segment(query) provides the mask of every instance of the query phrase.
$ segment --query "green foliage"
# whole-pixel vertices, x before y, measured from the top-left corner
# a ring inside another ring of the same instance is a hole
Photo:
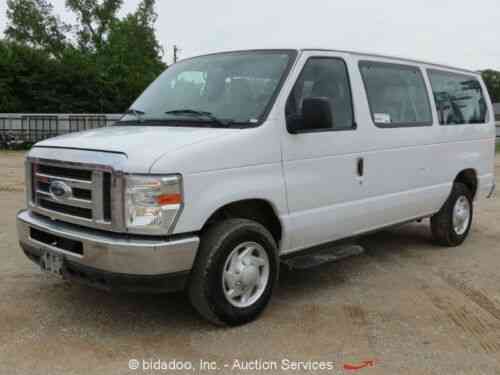
[[[76,14],[80,24],[76,26],[79,46],[83,49],[87,50],[99,50],[106,41],[110,26],[116,19],[116,14],[123,2],[122,0],[106,0],[102,1],[92,0],[66,0],[66,4],[69,9]]]
[[[0,112],[31,112],[46,113],[79,112],[108,113],[123,112],[151,81],[167,67],[161,60],[162,49],[155,36],[154,27],[156,16],[154,9],[155,0],[143,0],[135,12],[120,19],[116,15],[122,4],[122,0],[67,0],[67,7],[76,14],[79,24],[70,26],[63,23],[57,17],[52,15],[52,8],[46,0],[8,0],[8,12],[9,24],[6,31],[7,40],[0,40]],[[73,36],[68,34],[70,30],[74,32]]]
[[[492,101],[496,103],[500,101],[500,72],[493,70],[484,70],[482,73],[482,77],[488,89],[488,91]]]
[[[51,14],[53,9],[50,3],[45,0],[7,0],[7,16],[10,21],[10,23],[5,31],[6,36],[10,39],[29,46],[43,49],[50,53],[57,55],[65,48],[67,42],[65,34],[70,31],[70,26],[65,24],[57,17]]]

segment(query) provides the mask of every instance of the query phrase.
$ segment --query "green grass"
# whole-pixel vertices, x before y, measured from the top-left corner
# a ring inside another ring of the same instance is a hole
[[[500,143],[497,143],[496,146],[496,152],[499,153],[500,153]]]
[[[0,153],[3,154],[12,154],[25,153],[30,150],[10,150],[0,149]]]
[[[0,149],[0,160],[10,159],[15,158],[13,159],[19,158],[23,158],[24,156],[27,152],[27,150],[6,150]],[[0,168],[1,170],[1,166]]]

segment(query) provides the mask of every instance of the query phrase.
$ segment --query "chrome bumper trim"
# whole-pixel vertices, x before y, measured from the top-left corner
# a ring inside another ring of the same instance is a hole
[[[199,244],[199,238],[194,235],[172,239],[149,238],[145,236],[135,236],[112,233],[104,233],[100,231],[88,228],[84,228],[73,225],[52,220],[35,214],[28,210],[23,210],[17,214],[17,228],[21,245],[25,244],[40,251],[51,250],[64,255],[69,261],[104,271],[134,275],[156,275],[187,271],[191,270]],[[83,242],[83,255],[76,254],[35,240],[30,237],[30,227],[61,237]]]

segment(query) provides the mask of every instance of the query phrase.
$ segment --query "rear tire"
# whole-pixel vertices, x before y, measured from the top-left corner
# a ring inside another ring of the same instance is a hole
[[[193,306],[204,318],[217,325],[225,325],[234,326],[244,324],[257,318],[267,305],[278,278],[279,268],[279,262],[277,246],[274,239],[267,229],[257,222],[245,219],[227,219],[212,226],[202,235],[200,247],[191,275],[188,287],[189,297]]]
[[[457,246],[463,243],[469,233],[472,222],[473,214],[473,203],[472,194],[466,185],[459,183],[454,183],[451,193],[447,200],[439,212],[431,217],[431,228],[434,240],[440,245],[450,247]]]

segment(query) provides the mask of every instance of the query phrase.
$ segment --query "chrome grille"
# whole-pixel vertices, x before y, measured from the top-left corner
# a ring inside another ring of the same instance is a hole
[[[53,218],[87,226],[105,229],[113,229],[111,193],[112,185],[112,172],[93,166],[66,164],[56,161],[28,161],[27,169],[30,181],[29,185],[31,192],[31,208],[35,211]],[[68,194],[61,196],[56,196],[50,187],[56,182],[61,183],[68,188]]]

